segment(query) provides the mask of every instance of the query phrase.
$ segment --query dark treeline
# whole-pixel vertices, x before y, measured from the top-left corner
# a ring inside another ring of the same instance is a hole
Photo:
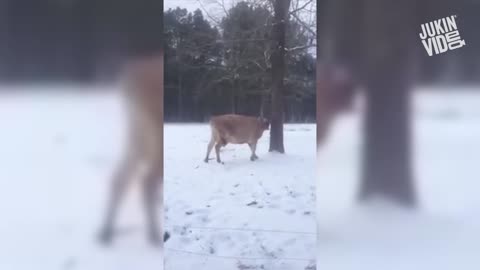
[[[1,0],[0,8],[0,80],[22,82],[37,81],[62,81],[95,82],[102,80],[110,80],[124,57],[126,44],[129,39],[125,34],[140,21],[144,25],[135,29],[146,29],[147,36],[159,38],[162,32],[161,17],[162,9],[162,1],[146,0],[133,1],[129,0]],[[425,83],[451,83],[478,82],[480,78],[480,57],[476,52],[475,44],[480,43],[480,37],[476,28],[480,21],[480,2],[472,0],[429,0],[416,3],[415,12],[419,13],[418,29],[414,34],[418,36],[420,24],[438,18],[454,15],[458,15],[459,30],[468,45],[461,49],[430,57],[423,51],[419,51],[419,81]],[[357,28],[361,25],[362,19],[354,11],[359,4],[354,3],[348,8],[343,8],[342,16],[335,20],[344,24],[337,29],[342,29],[342,39],[351,40],[345,51],[354,51],[360,46]],[[318,0],[319,20],[319,37],[323,36],[322,30],[329,14],[324,14],[323,2],[328,0]],[[206,105],[206,101],[189,105],[188,97],[184,102],[185,106],[199,106],[185,113],[196,116],[201,107]],[[221,55],[229,43],[218,43],[216,47],[204,48]],[[221,24],[208,35],[217,35],[217,39],[224,39],[223,28],[229,26]],[[262,18],[252,20],[252,24],[259,23],[259,19],[266,21],[270,15],[261,14],[261,11],[255,11]],[[172,19],[176,15],[167,11],[170,17],[170,28],[174,27]],[[216,87],[206,87],[210,92],[221,87],[217,82]],[[262,47],[262,42],[258,43],[249,45]],[[255,91],[260,89],[249,88],[248,91]],[[346,1],[339,0],[338,6]],[[156,19],[145,21],[147,17]],[[152,9],[152,5],[159,6]],[[260,31],[254,35],[261,35]],[[211,27],[209,22],[203,19]],[[173,117],[173,113],[168,114]]]
[[[181,8],[171,9],[164,13],[165,51],[165,120],[170,121],[205,121],[210,115],[232,113],[269,117],[272,80],[270,59],[272,51],[272,11],[262,6],[252,5],[246,2],[240,2],[228,12],[221,22],[215,25],[199,10],[191,12]],[[285,120],[293,122],[315,121],[315,74],[316,60],[313,53],[315,36],[300,24],[290,21],[287,29],[287,73],[285,83]]]
[[[414,57],[417,64],[415,69],[416,81],[423,84],[438,84],[445,83],[449,84],[480,83],[480,57],[477,52],[480,42],[480,36],[477,28],[480,22],[480,1],[470,0],[460,0],[456,1],[446,0],[424,0],[415,2],[411,10],[412,16],[410,20],[414,20],[415,26],[410,32],[415,41],[415,53]],[[318,0],[319,19],[318,23],[319,47],[319,59],[323,59],[333,52],[336,61],[340,61],[356,69],[356,73],[361,73],[365,70],[364,61],[364,46],[372,46],[364,41],[362,30],[367,19],[364,14],[365,1],[333,0]],[[422,45],[419,35],[421,31],[421,24],[457,14],[457,25],[461,36],[468,44],[460,49],[429,57]],[[404,20],[398,19],[395,23],[402,24],[408,23]],[[395,32],[391,31],[392,36],[395,36]]]
[[[163,2],[155,0],[141,0],[137,1],[123,0],[1,0],[0,7],[0,79],[5,82],[71,81],[88,83],[111,80],[118,69],[119,65],[129,54],[134,53],[158,50],[163,44],[162,37],[162,24]]]

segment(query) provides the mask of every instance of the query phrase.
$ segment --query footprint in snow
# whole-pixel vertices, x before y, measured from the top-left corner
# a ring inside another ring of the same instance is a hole
[[[287,210],[286,213],[292,215],[296,213],[296,210],[294,209],[289,209],[291,210]]]
[[[258,204],[256,201],[253,201],[249,203],[248,202],[247,206],[254,206]]]

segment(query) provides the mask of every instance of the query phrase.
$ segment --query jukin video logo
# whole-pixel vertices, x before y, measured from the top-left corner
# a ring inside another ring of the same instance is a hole
[[[454,50],[462,47],[466,45],[465,40],[461,39],[460,34],[457,27],[456,20],[456,15],[440,19],[427,23],[422,24],[421,27],[422,31],[419,35],[422,41],[423,45],[429,56],[440,54],[450,50]]]

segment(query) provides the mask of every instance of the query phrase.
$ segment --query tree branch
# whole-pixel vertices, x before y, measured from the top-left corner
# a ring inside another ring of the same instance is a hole
[[[295,13],[306,8],[308,5],[312,4],[314,0],[309,0],[306,2],[301,6],[291,11],[290,10],[290,14]]]
[[[310,44],[308,45],[298,46],[291,48],[286,48],[284,49],[288,52],[292,52],[295,51],[302,50],[314,47],[316,47],[316,44]]]
[[[309,32],[314,36],[316,36],[316,31],[312,30],[311,27],[302,20],[300,19],[296,13],[290,13],[290,15],[294,18]]]

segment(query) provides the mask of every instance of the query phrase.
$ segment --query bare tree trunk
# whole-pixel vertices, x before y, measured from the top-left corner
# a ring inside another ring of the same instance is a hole
[[[231,112],[232,114],[236,114],[237,110],[236,109],[236,79],[233,79],[232,89],[231,94]]]
[[[413,0],[398,1],[394,0],[367,0],[366,29],[365,41],[367,41],[365,49],[367,98],[367,113],[366,111],[363,175],[359,199],[364,200],[376,196],[381,196],[395,201],[405,206],[414,206],[416,202],[411,163],[410,100],[412,57],[413,48],[412,43],[414,28],[412,16],[414,11],[414,5]]]
[[[284,89],[285,65],[285,49],[286,29],[288,18],[288,12],[291,0],[275,0],[273,4],[274,10],[274,16],[272,33],[273,43],[273,52],[271,57],[272,75],[272,95],[271,104],[272,108],[271,113],[270,152],[275,151],[281,153],[285,153],[283,139],[284,105]]]
[[[178,72],[178,98],[177,103],[178,101],[177,108],[177,113],[178,121],[183,121],[183,112],[184,108],[183,103],[183,98],[182,79],[181,72]]]

